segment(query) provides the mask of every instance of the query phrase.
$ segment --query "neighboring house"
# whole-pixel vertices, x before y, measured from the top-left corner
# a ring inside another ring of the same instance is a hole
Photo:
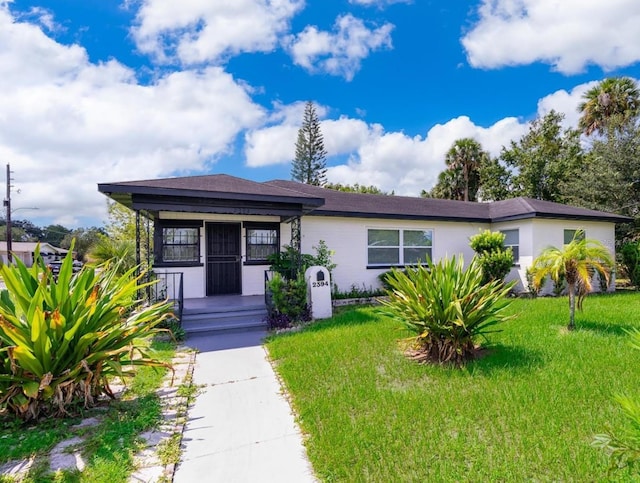
[[[222,294],[256,295],[264,293],[264,273],[269,267],[267,257],[285,245],[300,247],[303,253],[315,253],[314,248],[322,239],[334,253],[334,281],[342,291],[354,286],[378,287],[378,275],[391,267],[409,265],[429,257],[436,260],[449,256],[462,254],[467,262],[475,255],[469,245],[469,237],[485,229],[504,231],[507,245],[513,248],[516,260],[509,278],[518,280],[518,288],[523,291],[526,286],[525,272],[535,257],[548,245],[560,246],[570,241],[576,230],[583,229],[587,237],[600,240],[614,253],[614,224],[629,221],[626,217],[549,202],[525,198],[486,203],[340,192],[290,181],[279,180],[260,183],[225,175],[207,175],[190,177],[98,184],[99,191],[146,217],[154,220],[154,269],[155,273],[178,272],[184,273],[184,297],[191,298]]]
[[[14,259],[18,258],[24,262],[27,267],[33,266],[34,255],[38,242],[22,242],[12,241],[12,251]],[[57,247],[45,242],[40,242],[40,253],[45,263],[50,263],[61,259],[67,254],[68,250]],[[0,256],[3,264],[8,262],[7,245],[7,241],[0,241]]]

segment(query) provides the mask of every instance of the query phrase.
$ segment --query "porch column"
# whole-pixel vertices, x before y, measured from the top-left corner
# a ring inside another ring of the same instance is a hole
[[[141,255],[140,256],[141,245],[140,234],[141,236],[140,229],[140,211],[135,209],[135,226],[136,242],[135,240],[136,245],[135,250],[136,248],[136,264],[138,267],[137,272],[139,275],[140,271]]]
[[[301,255],[301,216],[296,216],[291,219],[291,246],[295,251],[296,256],[295,265],[297,269],[296,271],[299,272],[301,268],[301,262],[302,264]]]

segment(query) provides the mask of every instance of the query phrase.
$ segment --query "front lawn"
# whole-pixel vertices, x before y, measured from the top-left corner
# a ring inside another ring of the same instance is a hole
[[[324,481],[590,481],[628,481],[633,476],[626,472],[607,475],[608,460],[602,452],[589,446],[595,434],[624,427],[624,417],[611,395],[623,392],[640,400],[640,354],[629,347],[624,329],[640,326],[640,293],[587,297],[584,312],[576,314],[577,331],[567,333],[568,305],[566,297],[556,299],[516,300],[509,310],[519,316],[501,326],[504,331],[490,335],[490,354],[462,369],[419,365],[404,358],[397,341],[408,335],[399,324],[380,315],[381,308],[348,308],[329,320],[317,323],[302,332],[271,337],[267,348],[288,389],[303,431],[308,435],[308,453],[316,474]]]

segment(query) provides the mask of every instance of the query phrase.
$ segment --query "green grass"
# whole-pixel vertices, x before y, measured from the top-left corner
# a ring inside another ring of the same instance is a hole
[[[419,365],[404,358],[397,341],[407,335],[400,323],[383,317],[378,308],[350,308],[299,333],[276,335],[268,341],[269,352],[291,395],[303,432],[308,435],[307,445],[309,457],[318,476],[325,481],[612,481],[638,478],[624,471],[613,475],[607,475],[608,460],[602,452],[590,446],[594,434],[624,427],[624,418],[611,395],[622,392],[640,399],[640,356],[629,345],[624,329],[640,326],[640,293],[587,297],[584,312],[576,315],[577,331],[568,333],[568,299],[515,300],[510,310],[519,316],[501,326],[504,331],[491,335],[489,356],[471,363],[461,370],[449,367]]]
[[[167,368],[138,367],[135,377],[128,382],[128,388],[122,400],[111,402],[107,411],[93,410],[85,412],[85,416],[96,415],[102,419],[98,426],[78,429],[70,427],[80,422],[80,418],[56,419],[46,419],[35,424],[25,425],[15,420],[0,421],[0,463],[19,458],[37,457],[47,454],[58,442],[76,435],[87,437],[82,445],[84,458],[89,463],[81,475],[76,472],[65,472],[55,475],[46,474],[46,465],[36,465],[27,476],[25,482],[107,482],[111,483],[127,481],[133,469],[133,455],[140,447],[139,434],[156,426],[162,419],[161,404],[155,392],[167,372]],[[175,351],[172,344],[164,342],[153,342],[154,356],[163,361],[170,361]],[[12,479],[0,479],[3,483]]]

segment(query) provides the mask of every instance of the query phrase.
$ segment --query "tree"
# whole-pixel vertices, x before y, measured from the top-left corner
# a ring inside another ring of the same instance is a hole
[[[108,221],[105,227],[105,231],[110,238],[116,239],[122,241],[128,240],[135,243],[136,235],[136,219],[134,211],[119,203],[107,201]]]
[[[428,197],[444,199],[456,200],[460,201],[464,199],[464,192],[462,176],[460,170],[456,170],[448,168],[439,174],[437,184],[428,192],[424,191],[420,194],[424,197]]]
[[[43,233],[41,241],[50,243],[52,245],[57,247],[61,247],[62,240],[72,231],[64,226],[57,224],[49,225],[43,228]]]
[[[475,201],[477,198],[477,192],[479,187],[480,175],[480,169],[489,157],[480,144],[475,140],[471,138],[464,138],[455,141],[453,145],[446,154],[445,161],[449,169],[460,174],[462,185],[463,201]]]
[[[86,257],[92,247],[99,242],[101,235],[106,235],[105,231],[101,228],[97,227],[91,227],[89,228],[78,228],[67,234],[60,244],[61,248],[69,249],[71,246],[74,239],[75,239],[75,245],[76,259],[83,261],[86,261]]]
[[[480,173],[480,184],[477,195],[483,201],[497,201],[506,199],[512,197],[511,188],[511,174],[508,169],[495,158],[489,158],[481,168]]]
[[[327,153],[324,147],[323,136],[320,129],[320,124],[313,103],[310,101],[306,103],[302,125],[299,130],[297,140],[295,146],[295,158],[293,161],[291,174],[293,180],[308,184],[319,186],[323,186],[326,182],[326,162],[325,158]]]
[[[542,118],[538,118],[531,123],[529,131],[517,142],[512,141],[509,148],[503,147],[500,158],[511,171],[510,184],[510,192],[513,197],[522,196],[543,200],[558,202],[564,202],[563,188],[566,184],[574,179],[582,167],[584,155],[580,142],[579,131],[572,129],[563,129],[561,125],[564,115],[552,110]]]
[[[545,249],[534,261],[532,265],[533,283],[536,289],[542,286],[544,279],[548,276],[557,284],[564,278],[567,284],[570,311],[569,318],[568,330],[574,330],[575,324],[576,296],[578,309],[581,309],[583,297],[592,290],[592,280],[595,273],[604,278],[608,287],[611,271],[614,266],[614,261],[608,249],[597,240],[584,238],[584,232],[578,229],[572,241],[561,249],[552,246]]]
[[[584,101],[579,105],[578,110],[582,115],[579,125],[586,135],[590,135],[596,132],[600,134],[605,134],[613,119],[617,125],[625,124],[637,118],[640,112],[640,92],[634,79],[626,77],[604,79],[596,86],[587,91],[583,96]]]
[[[594,139],[589,153],[585,158],[583,169],[579,170],[575,177],[563,187],[564,199],[569,203],[586,208],[617,213],[635,218],[635,224],[624,224],[616,226],[616,238],[620,242],[636,239],[640,230],[640,126],[628,123],[621,126],[612,122],[607,129],[608,135]]]
[[[34,241],[26,232],[23,228],[17,227],[12,227],[11,231],[11,235],[12,241],[17,242],[21,242]],[[6,224],[1,226],[0,227],[0,241],[7,241],[7,229]]]
[[[357,183],[353,185],[345,185],[338,183],[327,183],[322,187],[338,191],[355,193],[372,194],[388,195],[393,193],[388,193],[383,191],[379,188],[373,185],[365,186],[367,185],[361,185]]]

